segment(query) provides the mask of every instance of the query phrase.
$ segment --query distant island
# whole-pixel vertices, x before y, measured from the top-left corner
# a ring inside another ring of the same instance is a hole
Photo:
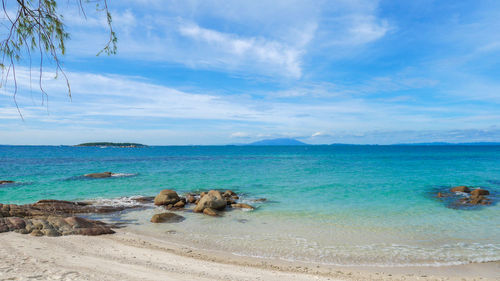
[[[294,146],[309,145],[305,143],[294,139],[288,138],[278,138],[276,139],[268,139],[255,142],[249,144],[247,145],[260,146]]]
[[[112,147],[129,148],[146,147],[146,145],[137,143],[122,143],[104,142],[92,142],[88,143],[82,143],[74,146],[79,147]]]

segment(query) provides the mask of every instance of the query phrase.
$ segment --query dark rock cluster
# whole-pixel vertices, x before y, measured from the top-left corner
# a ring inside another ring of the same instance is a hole
[[[477,188],[473,189],[472,187],[464,186],[458,186],[450,188],[449,191],[438,192],[436,197],[440,198],[445,199],[450,202],[450,206],[455,208],[458,207],[464,207],[482,205],[492,205],[493,200],[489,197],[490,193],[487,189]]]
[[[33,204],[20,205],[10,204],[0,204],[0,232],[15,231],[24,234],[30,234],[36,236],[51,236],[72,235],[76,234],[81,235],[95,235],[110,234],[114,233],[110,226],[105,223],[98,221],[75,216],[75,214],[107,213],[125,210],[125,207],[101,206],[95,206],[89,203],[83,202],[75,202],[56,200],[41,200]]]
[[[221,212],[229,208],[240,208],[254,210],[253,206],[243,203],[238,203],[239,197],[235,192],[228,190],[222,192],[218,190],[209,190],[208,192],[194,193],[189,193],[184,196],[186,197],[180,197],[175,190],[164,189],[154,198],[154,204],[158,206],[164,206],[165,209],[172,211],[177,211],[182,210],[190,205],[194,205],[192,211],[196,213],[202,213],[211,216],[219,216]],[[267,199],[262,198],[257,201],[262,202]],[[152,222],[157,220],[157,218],[153,217]]]

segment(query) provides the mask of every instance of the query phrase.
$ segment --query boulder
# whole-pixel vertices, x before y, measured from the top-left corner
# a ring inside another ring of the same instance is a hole
[[[111,234],[116,233],[112,229],[103,222],[91,220],[79,217],[69,217],[64,219],[68,223],[72,229],[69,233],[63,233],[63,235],[74,234],[92,236],[107,234]]]
[[[203,212],[205,215],[214,216],[218,216],[217,212],[214,209],[210,208],[205,208],[204,210],[203,208]]]
[[[162,213],[153,215],[151,221],[153,223],[166,223],[164,222],[173,223],[180,222],[184,220],[185,218],[182,216],[172,213]]]
[[[193,211],[196,212],[203,212],[204,208],[209,208],[217,210],[221,210],[225,208],[227,204],[226,200],[224,199],[219,191],[214,190],[210,190],[207,194],[203,196],[197,204]]]
[[[490,194],[488,190],[477,188],[479,189],[475,189],[470,192],[471,196],[471,197],[483,195],[488,195]]]
[[[12,184],[16,182],[9,180],[8,180],[0,180],[0,185],[7,184]]]
[[[86,174],[83,176],[90,178],[107,178],[112,176],[112,173],[110,172],[102,172],[100,173],[94,173]]]
[[[491,200],[482,195],[478,195],[478,196],[471,197],[469,201],[467,203],[474,205],[487,205],[491,204]]]
[[[231,207],[233,208],[237,208],[252,209],[250,210],[256,209],[252,206],[244,203],[235,203],[237,204],[232,204]]]
[[[180,198],[176,192],[172,190],[167,189],[163,190],[155,197],[154,202],[155,205],[165,205],[174,204],[181,200],[180,199]]]
[[[230,190],[226,190],[223,195],[223,197],[231,197],[235,195],[237,194],[235,193],[234,192]]]
[[[185,206],[185,202],[181,200],[182,201],[179,201],[172,206],[178,208],[183,208]]]
[[[470,189],[466,186],[458,186],[451,188],[450,192],[459,192],[470,193]]]

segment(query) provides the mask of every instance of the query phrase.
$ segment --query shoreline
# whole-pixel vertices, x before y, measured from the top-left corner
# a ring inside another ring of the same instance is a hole
[[[462,265],[442,266],[395,267],[335,266],[241,256],[226,252],[210,250],[205,250],[158,239],[152,235],[131,230],[126,227],[118,230],[113,235],[93,236],[34,237],[11,232],[0,234],[0,254],[3,262],[0,268],[0,280],[14,279],[57,280],[102,280],[104,274],[107,280],[165,280],[253,280],[257,279],[266,280],[478,280],[498,280],[500,276],[500,262],[474,263]]]

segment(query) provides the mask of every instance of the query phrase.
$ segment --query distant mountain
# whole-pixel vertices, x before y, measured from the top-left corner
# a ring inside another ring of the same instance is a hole
[[[89,143],[84,143],[76,145],[74,146],[81,147],[120,147],[125,148],[123,147],[130,148],[139,147],[143,147],[147,146],[142,144],[136,143],[122,143],[104,142],[93,142]]]
[[[249,144],[247,145],[262,146],[292,146],[309,145],[305,143],[294,139],[286,138],[278,138],[276,139],[268,139],[255,142]]]

